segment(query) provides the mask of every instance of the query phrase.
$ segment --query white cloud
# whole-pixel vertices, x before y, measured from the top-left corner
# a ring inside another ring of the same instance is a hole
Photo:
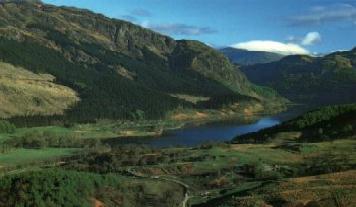
[[[238,43],[230,46],[239,49],[243,49],[251,51],[262,51],[273,52],[285,55],[304,54],[310,54],[310,52],[304,48],[297,44],[291,43],[284,43],[275,41],[267,40],[253,40],[251,41]]]
[[[301,44],[306,46],[313,45],[317,43],[321,42],[322,39],[320,33],[318,32],[309,32],[303,39],[301,43]]]

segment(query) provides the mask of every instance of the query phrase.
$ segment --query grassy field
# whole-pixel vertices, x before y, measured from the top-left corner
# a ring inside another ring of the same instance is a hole
[[[1,143],[6,140],[10,138],[9,137],[12,135],[6,134],[0,134],[0,143]]]
[[[322,160],[329,159],[343,159],[352,163],[356,163],[356,140],[345,139],[331,142],[311,143],[302,143],[293,145],[293,148],[272,144],[238,144],[214,146],[208,149],[201,148],[193,149],[178,148],[176,149],[166,149],[167,154],[172,153],[181,154],[185,160],[199,160],[199,162],[179,162],[171,164],[163,164],[155,166],[151,166],[148,168],[162,168],[192,164],[190,171],[192,174],[216,171],[220,169],[229,168],[241,165],[257,163],[260,163],[267,166],[282,166],[286,165],[298,167],[297,166],[313,159],[318,159]],[[151,170],[158,172],[164,172],[161,170]]]
[[[12,150],[9,152],[0,154],[0,167],[11,167],[24,165],[28,165],[40,163],[46,161],[59,160],[57,159],[62,158],[65,156],[70,156],[74,154],[76,152],[78,152],[78,149],[62,149],[48,148],[46,149],[18,149]]]
[[[172,177],[181,181],[190,186],[190,204],[198,206],[217,206],[222,203],[220,199],[232,200],[236,199],[242,202],[270,202],[267,189],[281,189],[277,186],[281,182],[289,184],[290,191],[304,191],[316,194],[319,188],[326,188],[323,182],[317,183],[309,182],[316,186],[309,190],[308,183],[301,185],[297,188],[293,189],[293,183],[299,180],[293,177],[300,177],[301,181],[311,175],[328,174],[335,172],[344,172],[349,175],[345,180],[349,179],[351,175],[356,176],[354,171],[348,171],[356,166],[356,140],[350,139],[344,139],[335,141],[314,143],[295,143],[290,146],[282,144],[237,144],[227,145],[227,144],[207,146],[199,148],[190,149],[180,148],[165,149],[165,152],[160,152],[167,155],[172,154],[176,157],[173,160],[162,163],[134,167],[130,166],[129,169],[133,169],[137,172],[144,175],[157,176]],[[337,183],[331,183],[332,189],[339,189],[341,193],[346,190]],[[293,201],[293,197],[289,196],[280,198],[285,202]],[[330,197],[330,193],[321,192],[318,198]],[[243,205],[234,204],[230,206],[255,206],[244,203]],[[356,195],[356,191],[350,191],[347,196]],[[266,195],[255,189],[265,189]],[[283,196],[285,192],[281,190],[279,193]],[[308,200],[299,200],[306,204]],[[353,184],[351,190],[356,188]],[[257,195],[259,195],[255,198],[250,198]]]
[[[260,206],[289,206],[293,207],[306,206],[314,206],[319,207],[323,206],[338,207],[350,207],[356,205],[356,184],[355,182],[356,174],[355,170],[341,172],[324,174],[316,176],[309,176],[296,178],[292,178],[275,181],[265,182],[248,182],[225,194],[207,201],[203,199],[192,199],[193,205],[195,207],[234,207],[241,206],[245,207]]]
[[[204,207],[227,206],[257,206],[270,204],[278,206],[280,202],[294,204],[316,202],[323,204],[322,206],[351,206],[355,203],[356,187],[353,181],[355,174],[354,167],[356,163],[356,141],[352,137],[334,141],[313,143],[298,143],[242,144],[228,144],[206,145],[195,148],[183,148],[151,149],[135,147],[118,149],[102,152],[97,152],[69,162],[62,167],[67,171],[74,170],[96,172],[103,174],[118,173],[126,177],[134,172],[134,177],[129,176],[130,182],[120,181],[120,189],[130,189],[129,193],[123,190],[119,193],[111,188],[105,190],[107,197],[94,197],[96,202],[115,206],[111,199],[123,193],[125,197],[126,206],[144,206],[143,201],[151,200],[153,195],[158,195],[176,189],[182,191],[178,184],[174,187],[173,183],[183,183],[188,188],[188,206]],[[0,166],[18,166],[28,164],[35,167],[40,162],[60,159],[60,157],[74,155],[77,149],[19,149],[0,155]],[[128,159],[138,159],[138,164],[129,164]],[[138,191],[143,192],[146,197],[138,197]],[[44,170],[37,169],[38,174]],[[142,186],[136,189],[131,186]],[[165,161],[159,158],[166,157]],[[140,162],[145,159],[149,160]]]
[[[97,140],[110,138],[131,137],[135,137],[158,136],[165,131],[180,128],[184,126],[186,122],[168,121],[140,121],[136,122],[126,121],[100,121],[94,124],[77,124],[71,127],[55,126],[50,126],[27,128],[20,128],[16,129],[14,133],[8,134],[0,133],[0,145],[5,142],[11,141],[13,139],[25,137],[51,138],[63,138],[75,140]]]

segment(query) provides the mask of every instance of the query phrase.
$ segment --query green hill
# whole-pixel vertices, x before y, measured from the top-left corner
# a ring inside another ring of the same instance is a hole
[[[338,103],[352,103],[356,101],[356,93],[354,93],[356,86],[356,49],[351,51],[339,52],[333,53],[323,57],[318,57],[302,56],[298,55],[294,56],[288,56],[277,62],[256,65],[244,67],[242,69],[250,80],[254,83],[272,87],[285,97],[295,102],[304,103],[329,104]]]
[[[268,63],[277,61],[281,60],[284,56],[280,54],[270,52],[258,51],[249,51],[241,49],[231,48],[233,47],[228,47],[220,50],[223,53],[234,63],[240,65],[252,65],[257,64]]]
[[[7,1],[0,4],[0,60],[17,66],[21,66],[35,73],[46,73],[54,76],[57,82],[73,89],[78,93],[81,101],[66,112],[66,119],[87,120],[104,118],[115,119],[119,118],[128,119],[134,116],[137,111],[143,111],[145,118],[162,118],[170,111],[180,107],[187,108],[196,108],[195,104],[180,98],[175,94],[200,97],[212,97],[225,95],[250,97],[253,102],[257,100],[264,104],[275,102],[279,100],[275,94],[269,90],[252,85],[242,73],[221,54],[213,49],[199,42],[193,41],[176,41],[171,38],[140,27],[124,21],[113,19],[86,10],[64,7],[57,7],[40,3],[25,1]]]

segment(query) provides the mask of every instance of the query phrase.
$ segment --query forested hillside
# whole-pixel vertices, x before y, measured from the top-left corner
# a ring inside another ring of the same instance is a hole
[[[108,175],[103,175],[91,173],[83,173],[72,171],[57,170],[46,170],[38,173],[34,172],[29,172],[24,174],[9,176],[0,180],[0,207],[11,206],[36,206],[40,207],[51,206],[80,206],[84,207],[99,206],[105,205],[106,206],[149,206],[154,205],[158,207],[173,206],[180,206],[180,202],[183,198],[183,191],[178,184],[166,183],[147,179],[143,179],[139,182],[133,178],[124,177],[116,174]]]
[[[297,56],[288,56],[277,62],[244,67],[242,69],[250,80],[254,83],[272,87],[282,95],[295,102],[302,103],[324,104],[345,103],[352,103],[356,101],[356,48],[350,51],[336,52],[323,57]]]
[[[274,127],[265,129],[255,133],[248,134],[235,138],[234,142],[239,143],[260,143],[273,142],[277,140],[281,137],[287,141],[290,139],[297,139],[292,141],[305,142],[310,142],[327,141],[341,139],[345,137],[351,137],[355,138],[356,130],[356,104],[349,104],[345,105],[341,105],[329,106],[314,110],[304,114],[296,118]]]
[[[192,96],[219,97],[223,95],[251,97],[253,103],[257,100],[264,105],[280,100],[275,93],[253,85],[246,78],[226,57],[213,49],[199,42],[191,41],[176,41],[171,38],[140,27],[131,23],[110,18],[85,10],[47,5],[34,1],[3,1],[0,5],[0,59],[5,62],[22,67],[35,73],[46,73],[55,77],[57,83],[69,87],[78,93],[80,101],[66,112],[67,120],[71,119],[80,121],[104,118],[114,119],[118,118],[129,119],[142,112],[145,118],[163,118],[167,112],[179,107],[188,108],[196,108],[194,104],[183,99],[177,98],[176,94],[184,94]]]

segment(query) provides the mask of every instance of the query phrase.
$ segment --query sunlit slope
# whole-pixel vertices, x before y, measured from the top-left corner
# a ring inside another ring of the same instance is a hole
[[[46,115],[61,114],[72,105],[79,100],[75,91],[67,87],[54,83],[54,77],[47,74],[35,74],[29,71],[19,67],[14,67],[13,65],[5,63],[0,63],[0,118],[6,118],[11,116],[28,115]]]

